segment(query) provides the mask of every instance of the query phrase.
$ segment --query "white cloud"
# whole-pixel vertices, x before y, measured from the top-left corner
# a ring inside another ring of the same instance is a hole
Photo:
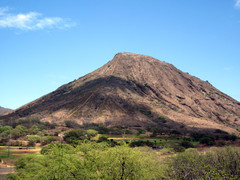
[[[235,7],[240,8],[240,0],[236,0]]]
[[[71,27],[77,25],[69,19],[66,19],[58,17],[45,17],[41,14],[37,12],[30,12],[23,14],[24,13],[17,14],[9,13],[9,8],[0,8],[0,28],[14,28],[24,30],[36,30],[48,28],[52,29],[53,28],[62,29]]]

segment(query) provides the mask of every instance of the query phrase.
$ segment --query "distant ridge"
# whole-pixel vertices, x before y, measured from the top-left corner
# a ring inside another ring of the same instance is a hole
[[[38,117],[43,121],[49,121],[61,124],[66,120],[74,120],[80,124],[85,123],[103,123],[110,127],[125,127],[132,128],[143,127],[141,128],[156,127],[174,129],[181,131],[214,131],[218,129],[232,133],[238,133],[237,128],[240,128],[240,103],[212,86],[209,82],[203,81],[195,77],[181,71],[172,65],[158,60],[152,57],[130,53],[118,53],[112,60],[100,68],[74,81],[60,87],[56,90],[6,115],[0,116],[0,121],[7,123],[17,121],[23,118],[34,117]]]
[[[8,112],[13,111],[11,109],[5,108],[4,108],[0,106],[0,115],[3,114],[7,113]]]

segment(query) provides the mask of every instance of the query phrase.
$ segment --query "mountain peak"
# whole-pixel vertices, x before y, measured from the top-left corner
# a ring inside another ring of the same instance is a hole
[[[116,54],[113,59],[103,66],[93,72],[86,75],[74,81],[62,86],[55,91],[28,104],[4,116],[0,116],[0,121],[18,120],[22,118],[31,117],[38,117],[43,121],[51,121],[61,123],[66,120],[74,120],[79,123],[103,123],[110,127],[122,126],[132,128],[141,127],[145,128],[150,127],[168,128],[177,129],[180,131],[213,131],[217,129],[221,129],[230,133],[237,132],[235,129],[240,127],[240,103],[218,90],[208,83],[181,71],[172,65],[158,60],[153,57],[125,52]],[[164,117],[164,122],[158,117]]]

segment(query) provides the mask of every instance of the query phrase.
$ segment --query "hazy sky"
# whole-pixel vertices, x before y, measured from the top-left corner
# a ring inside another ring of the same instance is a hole
[[[207,80],[218,89],[240,101],[240,1],[232,0],[114,0],[43,0],[39,1],[29,0],[0,0],[0,106],[15,109],[52,91],[60,86],[84,75],[100,67],[112,59],[117,52],[130,52],[149,55],[172,64],[181,70],[197,77],[203,80]]]

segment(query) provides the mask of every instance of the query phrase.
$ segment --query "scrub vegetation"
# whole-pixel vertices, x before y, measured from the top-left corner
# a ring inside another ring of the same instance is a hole
[[[109,128],[103,125],[95,124],[85,124],[81,126],[70,121],[65,122],[65,126],[57,127],[52,124],[42,123],[36,119],[28,119],[11,126],[0,126],[0,139],[3,146],[0,149],[0,159],[5,162],[10,158],[15,167],[15,172],[6,176],[7,179],[17,180],[40,179],[56,180],[69,179],[172,179],[240,179],[240,148],[233,146],[239,143],[239,138],[234,134],[230,134],[217,130],[215,134],[207,134],[194,132],[187,134],[182,134],[174,129],[162,132],[162,130],[154,128],[144,129],[140,126],[135,129],[130,129],[125,127]],[[21,154],[23,148],[32,148],[37,146],[38,152],[31,151]],[[6,144],[12,146],[14,143],[15,151],[11,151],[9,158]]]

